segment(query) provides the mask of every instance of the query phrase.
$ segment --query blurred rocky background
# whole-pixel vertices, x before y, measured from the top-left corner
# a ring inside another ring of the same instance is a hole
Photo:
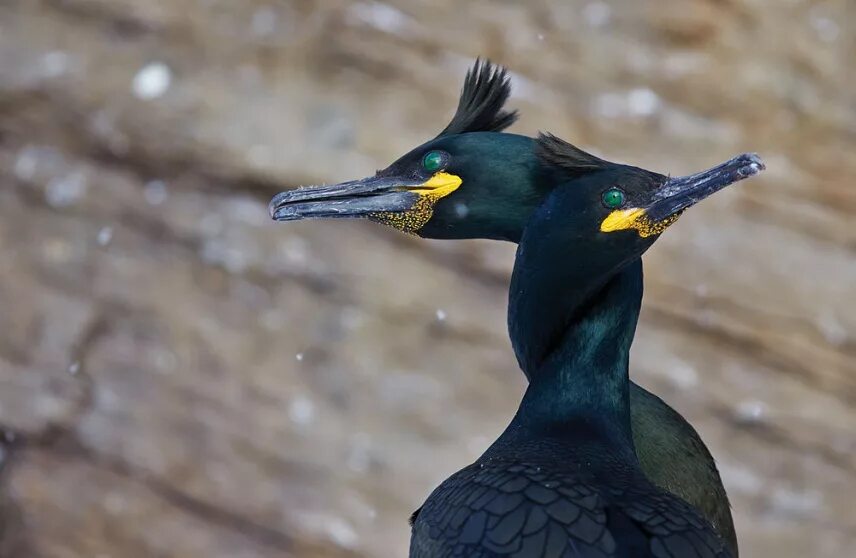
[[[513,131],[549,130],[609,157],[676,174],[697,170],[749,149],[762,153],[769,171],[706,202],[683,218],[646,257],[647,293],[631,367],[636,380],[661,395],[692,421],[715,453],[732,500],[744,557],[856,556],[856,249],[856,5],[849,0],[475,1],[431,0],[0,0],[0,557],[381,557],[406,555],[408,515],[442,479],[479,455],[510,419],[524,387],[506,336],[504,303],[514,246],[484,242],[428,242],[363,222],[273,224],[265,211],[270,195],[285,187],[365,176],[438,132],[451,116],[465,71],[477,54],[511,66],[521,121]]]

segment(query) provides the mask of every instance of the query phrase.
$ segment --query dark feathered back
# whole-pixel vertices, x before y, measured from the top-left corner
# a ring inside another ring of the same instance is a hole
[[[511,89],[510,81],[506,68],[492,64],[489,60],[477,59],[474,65],[467,73],[456,112],[451,121],[437,137],[470,132],[499,132],[514,123],[518,116],[516,111],[507,111],[502,109],[510,95]]]
[[[540,133],[536,141],[536,153],[540,160],[547,164],[561,168],[565,173],[572,177],[578,176],[609,167],[613,164],[584,151],[573,145],[551,134]]]

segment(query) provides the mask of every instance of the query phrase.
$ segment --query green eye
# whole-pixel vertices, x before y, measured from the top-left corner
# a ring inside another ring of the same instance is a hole
[[[443,167],[445,160],[443,153],[438,151],[431,151],[424,156],[422,163],[424,169],[429,172],[435,172],[439,170]]]
[[[625,201],[625,195],[619,188],[612,188],[602,193],[602,202],[607,208],[614,209],[621,207]]]

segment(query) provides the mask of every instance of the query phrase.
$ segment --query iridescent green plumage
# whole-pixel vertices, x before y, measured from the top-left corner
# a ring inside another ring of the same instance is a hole
[[[628,362],[642,298],[641,254],[656,241],[630,230],[607,234],[600,231],[599,224],[612,209],[603,202],[603,193],[618,182],[641,208],[657,203],[658,193],[671,182],[664,176],[625,166],[605,164],[589,172],[566,177],[550,193],[526,223],[517,253],[509,294],[509,326],[516,355],[531,381],[512,423],[478,461],[449,478],[431,494],[414,521],[410,555],[414,558],[452,556],[587,557],[655,557],[710,558],[732,556],[728,546],[699,511],[649,480],[643,471],[632,441]]]
[[[535,139],[501,132],[516,119],[516,113],[503,109],[511,91],[506,71],[487,62],[478,62],[468,74],[454,118],[438,137],[410,151],[374,177],[359,181],[282,193],[271,204],[271,214],[278,220],[337,217],[368,217],[427,238],[484,238],[519,242],[527,222],[558,185],[599,170],[626,170],[641,177],[661,175],[610,163],[553,137],[543,137],[537,147]],[[737,544],[727,496],[712,457],[692,426],[658,397],[631,382],[629,390],[631,430],[643,472],[652,483],[685,499],[705,516],[729,544],[733,555],[737,556]],[[419,181],[427,178],[424,162],[427,154],[439,151],[445,157],[443,171],[461,178],[461,187],[442,197],[415,196],[411,191]],[[518,359],[525,374],[530,377],[538,360]],[[620,273],[641,275],[641,263],[637,262]],[[633,197],[622,189],[622,204]],[[652,227],[653,235],[663,231],[664,227]],[[537,327],[527,334],[537,338]],[[572,211],[566,218],[576,218]]]

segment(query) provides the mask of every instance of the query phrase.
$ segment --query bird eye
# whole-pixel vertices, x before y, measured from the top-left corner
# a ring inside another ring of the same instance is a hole
[[[429,151],[424,157],[422,163],[424,169],[429,172],[436,172],[445,166],[446,161],[446,157],[444,153],[439,151]]]
[[[625,202],[625,196],[623,191],[617,188],[612,188],[602,193],[602,202],[608,209],[615,209],[621,207]]]

